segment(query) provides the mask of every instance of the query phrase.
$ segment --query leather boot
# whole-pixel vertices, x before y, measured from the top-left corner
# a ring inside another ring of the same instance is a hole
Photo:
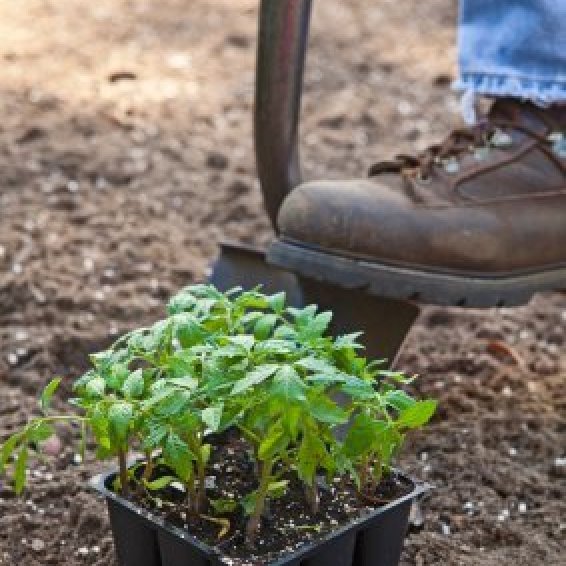
[[[344,181],[313,181],[299,186],[286,199],[278,216],[279,238],[268,253],[270,261],[307,276],[345,286],[366,288],[372,293],[433,303],[473,306],[512,305],[525,303],[537,291],[566,288],[566,106],[556,106],[545,109],[513,99],[498,99],[483,122],[470,128],[456,130],[443,142],[416,156],[399,155],[395,159],[374,164],[367,179]]]

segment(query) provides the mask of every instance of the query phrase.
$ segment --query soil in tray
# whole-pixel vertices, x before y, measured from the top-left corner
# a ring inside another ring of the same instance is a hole
[[[360,499],[352,482],[337,479],[329,485],[322,481],[320,487],[320,507],[318,513],[313,514],[306,503],[301,483],[291,474],[280,479],[289,479],[288,491],[281,497],[270,501],[254,546],[247,546],[244,539],[246,517],[240,512],[221,515],[229,521],[229,532],[219,538],[222,527],[216,523],[187,513],[185,494],[174,485],[153,493],[151,498],[132,489],[131,500],[178,527],[185,529],[193,536],[231,558],[233,566],[254,565],[260,566],[298,549],[301,545],[311,542],[391,501],[412,491],[414,485],[409,480],[396,474],[392,474],[382,481],[377,492],[373,494],[371,504]],[[238,500],[241,494],[247,494],[257,487],[252,464],[248,456],[248,447],[241,440],[231,439],[212,449],[211,468],[213,474],[207,477],[208,486],[207,493],[210,499],[231,498]],[[166,468],[159,467],[154,471],[153,479],[170,473]],[[208,510],[210,516],[215,512]]]

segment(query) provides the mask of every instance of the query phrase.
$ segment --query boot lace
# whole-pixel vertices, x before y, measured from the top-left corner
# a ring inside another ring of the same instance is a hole
[[[486,159],[491,149],[510,148],[514,142],[509,130],[519,131],[528,137],[539,142],[539,146],[558,167],[566,175],[566,168],[560,154],[555,151],[556,143],[555,139],[556,133],[545,136],[523,125],[511,121],[491,119],[472,126],[453,130],[442,143],[433,145],[416,155],[399,154],[391,160],[377,162],[369,169],[369,176],[375,176],[384,173],[400,173],[406,177],[423,181],[430,180],[435,168],[440,166],[448,173],[457,173],[460,169],[459,158],[464,154],[474,153],[478,160]]]

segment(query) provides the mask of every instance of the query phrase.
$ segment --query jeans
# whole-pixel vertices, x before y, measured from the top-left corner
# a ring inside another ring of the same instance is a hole
[[[455,87],[473,94],[493,96],[511,96],[530,100],[542,105],[566,101],[566,0],[460,0],[459,51],[460,72]]]

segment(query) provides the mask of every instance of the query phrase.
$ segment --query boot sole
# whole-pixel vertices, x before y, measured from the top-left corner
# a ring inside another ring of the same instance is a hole
[[[558,268],[537,273],[485,276],[481,277],[472,275],[435,272],[395,266],[359,259],[348,258],[286,241],[276,240],[269,248],[267,254],[268,262],[306,277],[347,288],[363,290],[374,295],[425,303],[474,308],[517,306],[527,304],[536,292],[566,289],[566,267]]]

